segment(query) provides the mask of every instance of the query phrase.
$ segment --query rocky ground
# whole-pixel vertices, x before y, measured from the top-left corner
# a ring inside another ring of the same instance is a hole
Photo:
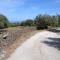
[[[12,46],[12,44],[14,44],[15,43],[15,46],[17,41],[16,40],[21,37],[23,35],[26,37],[28,36],[28,33],[32,33],[33,31],[35,31],[35,28],[32,27],[25,27],[25,28],[12,29],[12,30],[8,30],[2,33],[2,34],[0,34],[0,59],[4,57],[7,55],[8,58],[7,51],[6,50],[9,50],[9,46],[11,48],[10,46]],[[25,33],[27,36],[24,35]],[[28,32],[28,33],[27,32]],[[27,34],[26,33],[27,33]],[[22,39],[21,39],[22,40]],[[16,41],[16,42],[15,41]],[[16,47],[15,48],[16,48]]]

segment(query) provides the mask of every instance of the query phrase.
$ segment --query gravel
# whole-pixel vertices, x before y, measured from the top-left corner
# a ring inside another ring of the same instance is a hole
[[[5,55],[6,52],[4,52],[5,50],[4,49],[8,47],[15,42],[18,37],[20,37],[23,33],[32,31],[35,30],[34,28],[29,28],[29,27],[26,27],[21,29],[16,29],[11,31],[6,31],[6,32],[4,32],[2,34],[0,34],[0,58]],[[3,38],[6,37],[6,38]],[[3,53],[4,52],[4,53]]]

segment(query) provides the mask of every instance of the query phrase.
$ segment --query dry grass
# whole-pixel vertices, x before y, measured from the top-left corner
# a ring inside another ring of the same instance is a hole
[[[18,27],[12,27],[6,28],[4,29],[10,31],[23,28],[25,27],[20,26]]]

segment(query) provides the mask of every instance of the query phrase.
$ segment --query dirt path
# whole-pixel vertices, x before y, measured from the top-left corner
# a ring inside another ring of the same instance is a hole
[[[33,36],[22,44],[22,45],[15,50],[15,52],[6,60],[60,60],[60,46],[58,45],[60,45],[59,41],[60,43],[59,39],[60,41],[59,37],[60,39],[60,36],[55,33],[47,31],[42,31],[44,32],[40,32]]]

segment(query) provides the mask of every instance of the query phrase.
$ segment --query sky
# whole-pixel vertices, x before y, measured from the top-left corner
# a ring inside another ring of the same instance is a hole
[[[15,22],[20,21],[28,19],[33,19],[39,14],[47,14],[54,15],[58,13],[59,15],[60,13],[60,0],[0,0],[0,14],[1,14],[5,15],[8,19],[9,21],[13,22],[17,21]]]

